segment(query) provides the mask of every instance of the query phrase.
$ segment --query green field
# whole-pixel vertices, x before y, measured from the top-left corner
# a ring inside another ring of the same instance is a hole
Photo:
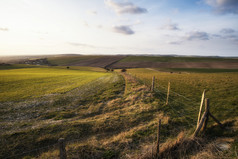
[[[50,68],[46,68],[30,68],[18,69],[4,70],[0,70],[0,102],[9,101],[15,101],[30,98],[41,97],[39,96],[59,93],[63,93],[85,84],[100,77],[107,75],[106,73],[100,72],[93,72],[88,68],[84,67],[78,71],[76,66],[69,70],[64,67]]]
[[[206,97],[210,99],[211,109],[220,119],[224,120],[231,117],[235,117],[238,113],[238,94],[235,92],[238,92],[238,72],[228,73],[207,73],[206,74],[207,70],[204,71],[200,70],[201,73],[179,73],[161,72],[154,69],[129,69],[128,72],[137,77],[143,82],[150,86],[152,77],[155,76],[156,84],[158,91],[166,92],[169,80],[171,84],[171,91],[175,91],[170,95],[174,95],[174,103],[172,105],[176,104],[176,101],[181,102],[178,104],[184,104],[183,109],[188,108],[188,111],[194,110],[194,116],[199,108],[199,104],[203,90],[206,89]]]
[[[172,73],[168,70],[158,71],[158,69],[128,69],[126,73],[121,73],[121,69],[114,72],[107,72],[101,68],[72,66],[68,69],[64,66],[51,67],[23,68],[28,66],[21,65],[20,69],[16,64],[12,69],[0,69],[1,86],[0,117],[0,158],[57,158],[59,154],[57,142],[59,138],[65,138],[68,158],[103,158],[107,159],[118,158],[152,158],[152,148],[154,153],[155,143],[157,134],[158,120],[162,120],[160,141],[162,152],[168,149],[168,145],[175,145],[185,140],[189,140],[195,129],[202,92],[206,88],[206,98],[210,99],[211,113],[227,126],[223,131],[215,124],[213,120],[209,120],[208,128],[198,141],[202,140],[202,148],[195,148],[187,143],[177,150],[171,150],[170,157],[179,155],[184,158],[201,157],[208,152],[211,156],[206,158],[231,158],[236,156],[237,136],[238,93],[238,73],[234,72],[212,71],[217,73],[210,73],[206,70],[180,70]],[[229,139],[231,148],[225,151],[213,151],[211,144],[217,144],[217,139],[222,140]],[[167,90],[167,85],[170,80],[171,86],[171,91],[168,105],[165,105]],[[155,92],[150,91],[152,76],[156,76]]]
[[[14,65],[4,66],[0,66],[0,70],[16,69],[27,68],[33,68],[46,67],[46,66],[31,65],[17,64],[12,64]]]

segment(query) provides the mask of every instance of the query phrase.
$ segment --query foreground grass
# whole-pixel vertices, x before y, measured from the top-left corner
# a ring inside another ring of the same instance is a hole
[[[63,93],[85,84],[100,77],[107,75],[105,72],[98,72],[92,71],[88,68],[87,70],[86,68],[78,69],[76,66],[75,70],[57,67],[55,68],[46,67],[44,68],[30,68],[18,69],[0,70],[0,102],[13,101],[23,100],[23,99],[39,97],[43,95],[46,95],[58,93]]]
[[[100,114],[104,106],[104,102],[114,98],[123,91],[123,79],[119,76],[115,74],[110,74],[110,75],[101,77],[66,93],[49,96],[43,96],[39,98],[30,99],[20,102],[9,102],[1,103],[0,116],[1,125],[0,138],[1,145],[0,158],[5,158],[11,156],[14,158],[18,158],[24,156],[23,152],[27,152],[33,149],[36,149],[50,145],[55,144],[60,137],[64,137],[68,140],[77,139],[83,139],[83,136],[88,137],[100,130],[100,125],[103,125],[104,120],[96,122],[92,119],[84,120],[87,118],[97,114]],[[39,153],[39,151],[33,151],[31,154]],[[19,153],[21,155],[14,156]]]
[[[153,94],[149,91],[149,87],[143,84],[144,81],[136,74],[137,79],[124,73],[125,83],[125,90],[123,96],[115,98],[104,105],[102,112],[85,118],[86,121],[93,121],[96,123],[90,131],[94,134],[85,140],[77,141],[73,143],[69,141],[66,146],[67,152],[69,158],[154,158],[156,136],[158,120],[162,118],[161,135],[161,156],[165,155],[169,158],[199,158],[203,157],[208,158],[214,158],[221,157],[225,158],[235,156],[235,145],[237,142],[237,120],[227,122],[232,123],[236,122],[232,128],[230,126],[231,131],[222,130],[214,126],[209,127],[208,132],[209,136],[207,139],[197,140],[192,140],[188,138],[193,132],[196,122],[198,108],[199,102],[194,105],[186,103],[179,103],[174,101],[179,97],[173,95],[168,106],[165,105],[165,100],[166,92],[161,91],[157,91]],[[222,140],[224,139],[220,137],[230,137],[225,139],[231,141],[232,147],[228,152],[217,151],[217,144],[223,143],[217,139]],[[51,151],[44,153],[37,158],[56,158],[59,152],[52,148]],[[97,128],[96,133],[94,128]],[[94,109],[97,107],[95,104]]]
[[[190,143],[187,139],[193,132],[195,127],[201,94],[205,85],[208,90],[207,95],[212,101],[211,97],[216,98],[219,103],[228,101],[228,96],[224,96],[222,100],[218,98],[221,94],[209,94],[210,90],[214,91],[220,80],[225,81],[229,79],[226,84],[220,85],[219,89],[227,92],[236,90],[236,82],[237,75],[229,74],[173,74],[145,69],[132,69],[127,71],[132,75],[126,74],[110,74],[107,76],[103,76],[62,94],[54,94],[50,96],[43,96],[19,102],[9,102],[1,103],[0,130],[0,158],[4,158],[8,157],[15,158],[57,158],[59,153],[56,142],[59,138],[64,137],[67,143],[66,147],[68,158],[153,158],[152,151],[155,147],[156,136],[158,120],[162,118],[161,135],[161,150],[174,153],[173,147],[181,147],[176,157],[185,158],[201,158],[200,152],[206,155],[206,148],[211,143],[216,144],[214,138],[225,136],[231,138],[236,144],[237,142],[237,124],[227,118],[231,117],[234,118],[237,110],[236,103],[233,108],[227,103],[222,113],[213,107],[214,103],[211,103],[212,110],[211,111],[217,118],[223,122],[227,122],[234,127],[229,127],[229,131],[221,131],[211,122],[207,131],[210,136],[203,142],[203,146],[198,149],[193,149],[193,147],[184,147],[183,143]],[[235,144],[233,144],[232,151],[228,151],[216,153],[212,156],[207,155],[205,158],[215,158],[220,155],[222,157],[229,156],[227,157],[235,156]],[[167,81],[171,80],[171,89],[182,95],[172,93],[169,101],[169,105],[165,105],[166,91]],[[150,92],[150,79],[155,74],[157,81],[157,90],[153,93]]]

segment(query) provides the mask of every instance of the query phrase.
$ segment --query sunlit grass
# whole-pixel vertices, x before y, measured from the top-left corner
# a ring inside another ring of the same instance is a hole
[[[7,101],[12,101],[19,100],[27,98],[38,97],[44,95],[55,93],[61,93],[66,92],[80,86],[107,74],[102,72],[93,72],[85,71],[85,69],[79,70],[81,69],[75,70],[68,69],[50,68],[26,68],[22,69],[0,70],[0,102]]]

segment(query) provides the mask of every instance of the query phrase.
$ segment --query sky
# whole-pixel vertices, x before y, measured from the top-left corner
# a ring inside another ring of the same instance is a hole
[[[12,55],[68,54],[156,54],[165,55],[169,54],[186,55],[213,56],[238,56],[238,0],[0,0],[0,56]]]

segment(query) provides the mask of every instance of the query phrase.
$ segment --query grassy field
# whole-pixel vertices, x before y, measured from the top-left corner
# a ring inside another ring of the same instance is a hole
[[[199,104],[203,90],[206,89],[206,97],[210,98],[211,108],[215,115],[222,120],[232,117],[236,117],[236,114],[238,114],[238,94],[234,92],[238,92],[238,72],[230,73],[207,73],[207,69],[203,72],[201,70],[197,71],[195,68],[195,72],[202,72],[202,73],[186,73],[188,72],[180,73],[160,72],[154,69],[129,69],[128,72],[134,75],[139,78],[143,82],[149,85],[153,76],[155,76],[156,81],[156,85],[159,91],[166,92],[169,80],[171,84],[171,91],[176,92],[171,94],[175,96],[175,102],[181,102],[177,104],[184,104],[188,110],[194,110],[195,115],[199,108]],[[177,103],[172,103],[173,106]],[[192,71],[193,69],[189,69]],[[216,72],[220,70],[216,70]]]
[[[27,68],[35,68],[44,67],[48,67],[46,66],[41,66],[35,65],[31,65],[17,64],[11,64],[13,65],[4,66],[0,66],[0,70],[16,69]]]
[[[22,100],[22,99],[39,97],[43,95],[46,95],[58,93],[64,93],[98,78],[106,75],[106,73],[100,72],[93,72],[89,69],[91,68],[83,67],[79,70],[78,67],[73,67],[73,70],[64,68],[66,67],[61,67],[51,68],[48,67],[44,68],[32,68],[0,70],[0,102]],[[17,68],[14,65],[13,68]]]
[[[230,158],[235,157],[237,143],[238,110],[237,105],[238,77],[237,73],[194,73],[183,72],[179,73],[161,72],[155,69],[128,69],[126,73],[121,73],[121,69],[114,72],[107,72],[103,69],[99,68],[71,66],[69,70],[64,66],[36,68],[29,68],[1,70],[2,81],[10,82],[4,87],[4,96],[11,96],[11,90],[19,91],[15,87],[22,88],[26,94],[32,94],[23,98],[19,95],[7,98],[0,102],[0,158],[57,158],[59,153],[57,142],[59,138],[65,138],[68,158],[103,158],[107,159],[120,158],[153,158],[157,133],[158,120],[162,118],[161,133],[161,153],[168,151],[170,147],[188,140],[195,128],[202,91],[206,88],[206,97],[211,99],[211,113],[226,125],[228,123],[227,129],[221,131],[211,119],[204,139],[194,140],[200,145],[195,148],[188,143],[170,151],[170,156],[182,158]],[[223,152],[214,150],[215,146],[226,139],[230,141],[231,148]],[[171,93],[168,105],[165,105],[168,81],[171,81]],[[151,79],[154,75],[156,79],[156,92],[150,92]],[[50,88],[56,92],[47,92],[46,87]],[[42,93],[37,94],[38,86]],[[14,86],[15,82],[20,84]]]

